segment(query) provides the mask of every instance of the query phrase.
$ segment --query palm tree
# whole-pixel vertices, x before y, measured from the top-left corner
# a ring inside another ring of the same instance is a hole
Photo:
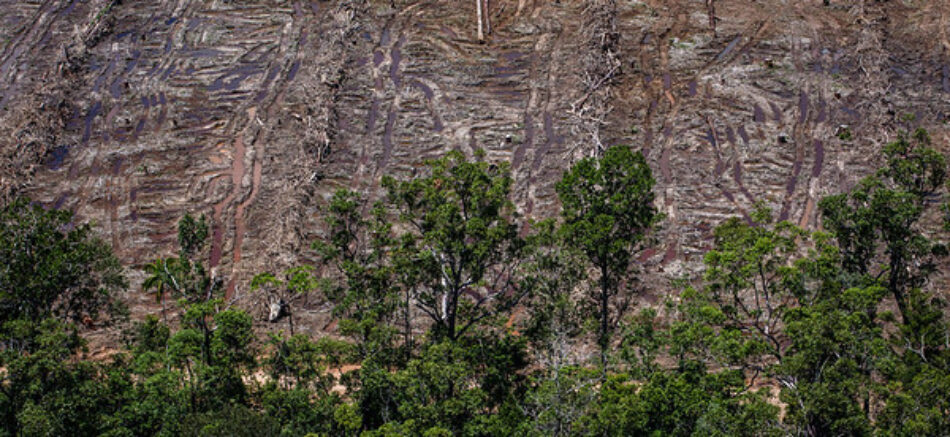
[[[169,289],[174,292],[180,292],[180,287],[177,279],[174,273],[175,269],[174,267],[177,262],[177,258],[160,258],[145,266],[144,270],[149,275],[143,283],[143,290],[148,291],[154,289],[156,290],[156,301],[162,303],[162,311],[163,321],[167,323],[165,296],[166,289]]]

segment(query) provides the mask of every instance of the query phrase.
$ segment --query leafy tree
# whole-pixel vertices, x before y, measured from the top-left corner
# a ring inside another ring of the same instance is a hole
[[[90,224],[74,224],[72,212],[57,210],[46,210],[24,198],[20,198],[0,208],[0,331],[7,331],[9,323],[19,320],[36,323],[48,317],[68,322],[90,324],[101,321],[103,316],[122,315],[122,307],[112,296],[128,287],[121,266],[108,245],[95,236]]]
[[[190,214],[186,213],[178,223],[178,240],[182,257],[193,258],[201,254],[206,246],[207,238],[209,235],[209,228],[207,224],[205,216],[201,215],[199,219],[195,220]]]
[[[509,420],[509,401],[519,398],[523,380],[517,373],[527,364],[523,341],[513,337],[492,339],[487,335],[472,335],[461,338],[458,342],[446,341],[425,345],[418,358],[411,360],[404,369],[393,372],[375,372],[368,378],[361,372],[362,388],[370,393],[385,394],[385,398],[377,398],[377,404],[383,410],[363,412],[364,423],[384,430],[397,428],[399,433],[417,435],[448,432],[452,435],[506,435],[513,425]],[[388,435],[381,432],[376,435]]]
[[[884,148],[885,166],[875,174],[864,179],[851,192],[825,197],[819,203],[823,224],[835,237],[841,250],[844,270],[860,280],[869,276],[875,279],[883,277],[887,288],[897,304],[903,324],[910,323],[907,296],[912,290],[924,284],[935,268],[934,256],[944,256],[947,250],[942,244],[938,244],[920,230],[920,221],[928,205],[927,199],[941,188],[946,178],[946,159],[929,146],[930,140],[926,131],[918,130],[910,137],[903,134]],[[886,261],[879,269],[876,262],[882,250]]]
[[[524,333],[529,340],[536,354],[551,354],[548,358],[558,362],[563,362],[572,342],[577,341],[583,332],[586,313],[584,306],[573,298],[574,291],[581,285],[586,273],[583,261],[583,253],[563,245],[563,241],[553,220],[546,220],[535,224],[535,232],[528,236],[528,245],[524,270],[532,292],[532,297],[528,304],[529,317],[524,326]]]
[[[99,368],[95,364],[87,362],[72,363],[69,359],[85,345],[73,328],[53,318],[47,318],[29,329],[32,340],[28,353],[10,348],[0,349],[0,399],[0,433],[6,432],[10,435],[94,435],[105,431],[100,424],[104,411],[104,404],[113,402],[111,394],[95,381],[99,376]]]
[[[601,375],[584,367],[580,352],[583,348],[585,324],[588,314],[586,306],[575,298],[575,290],[582,285],[586,272],[583,254],[564,244],[554,221],[549,219],[532,225],[533,231],[527,238],[529,246],[524,269],[531,284],[532,295],[526,306],[527,318],[522,324],[516,325],[516,320],[510,319],[508,325],[519,328],[528,342],[534,369],[528,374],[529,382],[525,395],[517,401],[518,410],[526,417],[522,426],[515,434],[563,436],[579,434],[579,421],[595,401]]]
[[[110,294],[125,285],[117,262],[87,226],[71,226],[71,215],[17,201],[0,209],[0,307],[0,377],[0,435],[341,435],[345,436],[570,435],[770,436],[777,435],[945,435],[950,433],[950,351],[946,297],[924,289],[945,254],[931,209],[945,180],[943,157],[930,148],[924,132],[886,146],[887,166],[850,191],[821,201],[824,224],[832,233],[804,231],[787,222],[773,223],[770,211],[759,204],[749,220],[728,219],[714,230],[714,247],[705,257],[702,284],[685,290],[662,307],[624,314],[635,274],[630,265],[658,216],[652,205],[652,179],[641,155],[613,147],[601,158],[580,161],[556,187],[565,209],[561,219],[522,224],[507,198],[511,183],[507,167],[466,160],[459,152],[430,163],[424,175],[404,182],[386,178],[387,200],[370,206],[356,193],[340,190],[329,202],[326,239],[313,245],[323,264],[258,275],[251,283],[289,306],[319,287],[333,304],[343,339],[313,339],[294,332],[294,318],[287,318],[291,335],[273,334],[258,344],[250,316],[217,298],[220,287],[204,270],[207,224],[186,214],[179,223],[179,254],[148,264],[145,289],[176,296],[182,317],[174,327],[151,315],[125,332],[126,348],[103,362],[85,361],[77,321],[108,320],[114,306]],[[579,357],[592,308],[602,360],[594,365]],[[418,313],[430,318],[433,326],[416,338],[412,319]],[[607,354],[621,359],[608,370]],[[590,284],[591,299],[577,300]]]
[[[669,332],[670,352],[682,363],[720,368],[719,376],[733,375],[733,390],[741,393],[748,390],[760,376],[781,384],[781,397],[788,405],[785,420],[797,432],[807,435],[860,434],[868,429],[868,422],[857,402],[871,391],[871,373],[884,345],[878,325],[869,316],[882,296],[873,289],[843,289],[840,256],[824,234],[811,235],[787,222],[772,223],[771,212],[760,205],[752,215],[752,224],[733,217],[714,230],[714,249],[705,254],[705,286],[698,290],[688,289],[681,295],[680,318],[672,323]],[[635,343],[646,343],[645,356],[653,355],[655,335],[639,328]],[[652,371],[651,378],[666,378],[665,372]]]
[[[107,391],[110,387],[96,383],[102,369],[93,363],[72,361],[71,357],[84,347],[77,323],[88,325],[104,321],[109,324],[125,314],[113,294],[127,287],[122,269],[109,246],[95,236],[89,224],[75,225],[71,212],[44,209],[26,199],[18,199],[0,208],[0,434],[44,435],[97,434],[107,429],[102,418],[120,398]]]
[[[178,257],[159,258],[144,267],[147,276],[143,283],[143,290],[156,290],[156,300],[162,303],[163,320],[166,318],[166,306],[165,301],[166,293],[171,292],[174,298],[184,298],[190,302],[195,303],[212,299],[222,290],[222,283],[216,278],[211,278],[203,264],[198,258],[205,247],[208,234],[208,227],[203,214],[197,222],[193,217],[186,213],[179,221],[178,228],[178,239],[180,248]]]
[[[247,399],[247,389],[241,377],[255,370],[256,359],[251,344],[253,339],[250,316],[243,312],[234,310],[217,311],[218,299],[206,302],[188,305],[183,317],[183,328],[171,336],[168,343],[167,361],[169,365],[183,371],[181,376],[189,401],[191,411],[205,411],[233,403],[245,403]]]
[[[773,371],[784,385],[780,399],[788,405],[785,420],[802,435],[868,435],[871,430],[870,411],[871,393],[878,389],[880,374],[877,370],[889,360],[890,353],[883,335],[883,325],[873,315],[887,292],[883,287],[848,288],[842,292],[793,309],[786,316],[786,329],[790,342],[788,353]]]
[[[950,426],[950,420],[943,411],[950,398],[934,391],[919,391],[916,386],[939,387],[945,375],[950,374],[947,339],[948,331],[944,310],[946,305],[944,297],[926,292],[922,289],[936,271],[940,260],[947,255],[947,248],[938,238],[938,230],[927,227],[933,222],[927,217],[946,180],[946,159],[931,147],[929,135],[922,129],[910,135],[902,134],[883,149],[885,165],[875,174],[864,179],[849,192],[827,197],[819,203],[823,224],[833,235],[842,255],[843,282],[867,293],[879,285],[895,303],[899,313],[896,332],[882,328],[894,322],[876,306],[867,308],[868,325],[884,331],[883,337],[890,347],[874,355],[872,374],[863,373],[863,377],[886,382],[878,384],[860,383],[871,392],[863,395],[864,417],[870,417],[875,399],[883,403],[879,426],[896,435],[943,434]],[[813,396],[815,403],[827,401],[828,395]],[[866,367],[865,360],[855,360],[858,365]],[[950,209],[944,204],[944,215]]]
[[[517,399],[517,406],[526,418],[519,428],[517,434],[536,436],[560,436],[581,435],[584,428],[584,420],[596,403],[598,396],[598,387],[602,381],[600,372],[577,365],[561,364],[550,369],[546,368],[530,374],[529,387],[524,396]]]
[[[628,283],[632,280],[631,262],[649,230],[659,219],[654,203],[653,187],[655,182],[643,156],[627,147],[616,146],[607,149],[602,158],[585,158],[573,165],[555,186],[562,205],[563,224],[561,229],[566,243],[580,250],[599,275],[599,285],[592,290],[599,321],[597,343],[600,347],[603,370],[606,375],[608,353],[612,333],[631,297]]]
[[[722,358],[724,351],[714,346],[720,338],[729,336],[722,317],[714,317],[719,312],[716,305],[700,299],[702,293],[688,288],[682,295],[683,302],[677,306],[667,303],[673,314],[661,316],[655,309],[644,309],[626,324],[620,354],[627,363],[626,371],[610,375],[598,392],[598,400],[578,423],[585,435],[717,435],[721,436],[742,435],[759,436],[784,435],[778,416],[778,408],[767,401],[771,391],[767,388],[757,389],[753,388],[754,377],[745,366],[731,364]],[[667,363],[672,358],[675,364]]]
[[[386,177],[383,182],[388,191],[388,201],[411,234],[404,234],[404,255],[421,266],[416,276],[419,285],[415,306],[433,321],[438,336],[454,341],[484,320],[510,310],[527,292],[519,286],[517,271],[519,256],[524,247],[523,240],[518,235],[513,206],[508,198],[512,183],[508,164],[493,165],[483,161],[467,161],[460,152],[450,152],[444,158],[428,162],[428,174],[408,181],[398,181]]]
[[[600,390],[600,402],[583,421],[584,434],[589,435],[754,436],[784,435],[777,419],[778,407],[769,404],[764,398],[764,393],[745,390],[742,373],[733,371],[711,372],[698,361],[685,361],[673,370],[655,373],[647,380],[639,384],[623,374],[609,376]]]
[[[399,261],[396,243],[382,205],[377,204],[370,211],[372,219],[364,219],[365,204],[361,196],[354,192],[340,189],[332,197],[325,220],[328,230],[327,241],[317,241],[313,245],[325,264],[332,267],[332,273],[341,280],[325,286],[324,291],[328,299],[334,303],[334,315],[339,318],[339,329],[341,333],[355,340],[360,360],[372,358],[391,365],[397,357],[393,350],[399,316],[398,311],[403,313],[402,335],[406,351],[412,351],[412,330],[409,304],[412,298],[408,293],[405,300],[401,300],[399,293],[400,287],[395,266]],[[406,266],[407,275],[411,266]]]
[[[690,312],[695,318],[719,327],[719,331],[707,346],[727,365],[742,364],[757,372],[765,372],[769,363],[783,359],[789,341],[783,326],[784,315],[797,304],[800,298],[807,299],[802,268],[793,261],[800,256],[799,242],[808,237],[806,233],[787,222],[771,225],[771,211],[760,206],[753,215],[754,226],[735,218],[729,219],[714,230],[714,249],[707,253],[704,260],[706,267],[704,289],[697,295]]]
[[[292,388],[302,388],[325,395],[329,393],[336,380],[328,372],[331,367],[339,368],[345,363],[352,350],[349,344],[328,338],[323,338],[315,342],[300,334],[287,338],[272,333],[268,342],[273,349],[263,364],[274,381],[281,382],[283,387]]]
[[[781,387],[780,398],[786,405],[785,423],[794,433],[804,435],[868,435],[874,430],[873,412],[882,404],[884,381],[902,378],[911,382],[914,373],[903,365],[908,349],[893,348],[898,337],[889,336],[886,327],[892,320],[887,312],[880,311],[883,301],[889,294],[886,284],[858,276],[848,270],[848,255],[832,244],[836,241],[824,233],[809,234],[787,223],[770,224],[768,211],[760,208],[753,216],[755,223],[748,224],[736,219],[729,220],[715,229],[715,248],[706,255],[705,287],[684,292],[679,310],[682,316],[669,327],[670,353],[680,360],[695,361],[741,375],[754,381],[761,376],[778,383]],[[919,320],[925,305],[911,304],[907,307],[914,320]],[[906,403],[896,398],[892,412],[895,417],[906,413]],[[650,340],[657,337],[640,335]]]
[[[181,436],[208,437],[236,437],[240,436],[249,437],[275,437],[280,435],[280,427],[275,419],[267,415],[254,411],[247,407],[239,405],[231,405],[218,410],[188,415],[182,418]]]

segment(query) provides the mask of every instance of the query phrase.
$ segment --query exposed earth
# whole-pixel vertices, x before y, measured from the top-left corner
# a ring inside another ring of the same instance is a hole
[[[335,189],[348,186],[378,197],[381,175],[409,176],[425,161],[454,148],[469,154],[481,147],[492,161],[511,161],[516,181],[514,199],[523,215],[542,217],[558,211],[553,186],[572,161],[614,144],[629,144],[645,153],[657,179],[657,203],[666,217],[651,249],[639,257],[647,290],[643,304],[654,303],[671,289],[670,280],[697,273],[703,253],[711,246],[711,229],[726,217],[745,215],[757,200],[771,206],[780,217],[813,229],[820,226],[814,206],[821,196],[846,189],[878,164],[880,146],[904,130],[927,127],[938,150],[950,153],[950,3],[941,1],[683,0],[489,0],[490,34],[477,41],[474,3],[468,0],[397,1],[159,0],[0,1],[0,195],[22,192],[43,204],[73,210],[81,220],[93,220],[129,270],[134,282],[127,299],[134,313],[154,313],[160,307],[140,289],[138,266],[175,250],[175,224],[184,211],[207,215],[213,224],[210,263],[238,303],[263,314],[264,306],[249,290],[248,281],[256,273],[308,261],[308,244],[320,234],[322,206]],[[318,333],[331,323],[318,297],[309,302],[310,321],[301,328]]]

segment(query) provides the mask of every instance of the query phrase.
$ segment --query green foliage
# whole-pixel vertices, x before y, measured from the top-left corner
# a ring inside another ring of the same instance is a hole
[[[659,219],[654,203],[653,187],[655,182],[643,155],[626,147],[616,146],[606,150],[601,158],[584,158],[567,171],[555,187],[562,206],[563,225],[560,230],[566,244],[582,253],[599,274],[599,287],[591,290],[599,321],[598,344],[601,348],[602,362],[605,373],[611,334],[629,302],[630,290],[621,285],[631,280],[631,262],[649,230]],[[611,306],[615,307],[612,315]]]
[[[195,220],[191,215],[186,213],[178,223],[178,240],[181,252],[183,258],[192,258],[199,254],[201,250],[205,247],[209,231],[205,216],[201,215],[199,219]]]
[[[398,218],[411,231],[400,238],[403,256],[415,262],[419,267],[415,274],[416,306],[433,321],[437,335],[454,341],[481,322],[510,309],[527,291],[518,285],[517,271],[519,255],[525,244],[518,235],[513,205],[508,198],[512,183],[508,164],[495,165],[482,161],[467,161],[460,152],[450,152],[444,158],[428,162],[428,174],[406,181],[384,178],[383,185],[388,191],[388,201]]]
[[[867,288],[851,288],[807,306],[802,306],[789,311],[786,320],[786,330],[791,342],[787,355],[774,371],[786,386],[780,397],[788,406],[786,422],[812,435],[861,435],[870,433],[871,424],[865,409],[869,409],[871,392],[877,389],[879,370],[890,358],[891,353],[883,336],[883,326],[873,315],[887,292],[884,288],[875,286]]]
[[[608,378],[601,390],[598,404],[584,420],[585,434],[596,435],[717,436],[739,436],[782,435],[777,419],[778,408],[767,403],[763,397],[765,393],[744,391],[742,376],[739,372],[710,372],[698,362],[685,362],[676,370],[656,373],[645,382],[633,381],[621,374]]]
[[[606,150],[602,159],[586,158],[579,161],[566,172],[556,186],[563,210],[564,226],[561,231],[568,236],[568,242],[581,248],[592,264],[599,268],[603,266],[620,274],[627,272],[634,250],[657,219],[652,189],[655,182],[642,154],[633,152],[629,147],[616,146]]]
[[[799,251],[798,242],[807,236],[803,231],[786,222],[770,226],[771,212],[761,207],[752,215],[760,222],[752,226],[736,218],[731,219],[716,228],[714,234],[715,248],[706,254],[704,261],[707,268],[704,277],[706,286],[695,300],[687,300],[689,307],[686,312],[696,321],[720,327],[717,335],[704,345],[725,364],[733,365],[743,363],[761,368],[767,360],[782,359],[788,339],[780,328],[781,323],[792,302],[798,299],[809,299],[805,287],[805,278],[799,263],[793,262]]]
[[[67,322],[92,324],[122,313],[122,309],[112,297],[114,293],[124,290],[127,285],[120,264],[103,241],[95,236],[89,224],[74,224],[72,212],[57,210],[46,210],[22,197],[0,208],[0,336],[9,332],[9,324],[20,320],[39,321],[50,316]]]
[[[336,379],[327,372],[330,367],[340,368],[351,355],[352,347],[349,343],[323,338],[314,343],[307,337],[299,334],[288,338],[278,335],[271,334],[268,344],[273,348],[272,352],[264,362],[264,366],[274,381],[283,382],[285,387],[298,387],[322,393],[329,393]]]
[[[271,314],[271,322],[275,321],[285,313],[288,317],[289,334],[294,335],[293,312],[292,305],[302,299],[319,288],[320,282],[314,273],[314,268],[310,266],[298,266],[286,270],[283,274],[284,280],[279,279],[271,273],[262,273],[254,276],[250,284],[252,290],[263,290],[269,294],[271,302],[279,308],[277,314]]]
[[[533,436],[557,436],[580,435],[584,429],[585,417],[594,405],[598,397],[598,387],[602,381],[600,372],[582,366],[570,365],[559,365],[555,363],[550,369],[543,369],[532,373],[528,382],[528,388],[523,396],[517,400],[519,409],[523,411],[525,417],[522,424],[518,427],[518,433]]]
[[[511,337],[494,338],[481,335],[477,338],[465,337],[458,343],[446,341],[425,346],[419,357],[409,361],[404,369],[391,373],[375,367],[364,367],[361,371],[362,393],[373,396],[359,400],[364,423],[375,426],[388,422],[400,423],[397,429],[409,434],[418,435],[437,429],[447,430],[457,435],[498,435],[494,430],[511,428],[506,415],[492,414],[497,410],[505,410],[509,401],[522,390],[523,378],[517,373],[527,365],[524,341]]]
[[[241,436],[250,437],[267,437],[280,435],[279,423],[272,418],[243,406],[228,406],[220,410],[188,415],[183,418],[180,435],[184,436],[205,437],[237,437]]]
[[[580,285],[586,276],[586,272],[583,254],[571,247],[565,247],[553,219],[534,224],[535,232],[528,236],[528,256],[525,265],[529,287],[533,292],[529,307],[530,315],[524,326],[524,333],[536,350],[556,353],[551,347],[562,347],[564,342],[578,337],[583,333],[584,320],[588,314],[588,308],[572,296],[573,291]]]
[[[117,261],[87,226],[71,226],[69,213],[45,211],[18,200],[0,212],[0,306],[0,390],[0,435],[496,436],[641,435],[657,436],[950,435],[950,350],[945,297],[925,288],[947,252],[928,212],[946,182],[944,157],[931,149],[925,132],[918,132],[884,147],[885,167],[850,191],[819,202],[826,232],[808,232],[787,222],[775,223],[768,208],[758,204],[749,220],[728,219],[715,228],[712,248],[705,256],[703,274],[676,296],[669,296],[663,307],[624,311],[635,275],[631,264],[658,218],[651,193],[653,180],[642,156],[624,148],[610,148],[602,158],[581,160],[556,187],[564,208],[561,221],[521,222],[508,199],[511,181],[507,168],[453,154],[432,162],[422,176],[406,181],[386,180],[386,201],[371,205],[349,190],[336,193],[327,206],[325,239],[314,244],[319,263],[255,276],[251,285],[287,310],[290,336],[279,330],[258,341],[251,316],[219,298],[220,284],[208,277],[203,262],[208,225],[187,215],[179,222],[179,257],[159,259],[146,266],[145,289],[175,296],[180,316],[171,323],[152,315],[125,330],[126,347],[105,361],[84,361],[85,344],[75,322],[109,314],[111,292],[123,286]],[[339,336],[316,339],[294,332],[291,305],[318,290],[332,303]],[[596,318],[601,364],[589,362],[587,320]]]
[[[324,263],[332,267],[342,280],[323,286],[326,297],[335,304],[334,315],[339,318],[339,329],[342,334],[354,339],[361,359],[369,358],[391,360],[400,358],[393,350],[395,338],[400,329],[407,348],[412,344],[412,330],[409,324],[410,312],[410,287],[415,286],[399,279],[414,278],[415,267],[399,249],[382,205],[378,204],[372,207],[372,220],[363,219],[362,213],[366,205],[358,194],[344,189],[336,192],[330,202],[325,220],[329,231],[327,242],[316,241],[312,247],[321,255]],[[400,298],[400,288],[406,293],[406,301]],[[396,324],[401,317],[405,322],[399,329]],[[397,275],[396,265],[403,267],[401,275]]]
[[[208,233],[208,227],[203,214],[197,222],[189,214],[185,214],[178,224],[178,239],[180,246],[179,257],[158,258],[143,268],[147,276],[142,285],[144,291],[156,290],[156,301],[162,303],[162,314],[165,319],[166,307],[166,296],[169,291],[174,299],[182,298],[192,303],[197,303],[210,300],[219,295],[222,290],[221,282],[210,277],[204,265],[198,258],[206,244]]]
[[[946,159],[929,146],[929,135],[920,129],[910,137],[903,135],[883,149],[887,165],[875,175],[865,178],[850,192],[826,197],[818,203],[824,226],[834,235],[841,250],[845,272],[851,275],[852,285],[868,277],[876,278],[884,276],[888,289],[897,303],[903,322],[908,322],[907,294],[924,284],[935,268],[935,257],[947,253],[943,244],[937,244],[921,231],[918,224],[927,207],[927,198],[941,188],[946,178]],[[887,260],[879,268],[876,261],[882,248]]]
[[[143,322],[135,322],[127,337],[129,347],[136,352],[162,352],[167,345],[170,335],[170,330],[168,326],[161,323],[159,319],[152,315],[148,315]]]
[[[46,319],[30,329],[32,344],[27,354],[12,348],[4,348],[0,353],[0,366],[3,370],[0,382],[0,415],[3,429],[13,433],[31,434],[37,432],[41,435],[62,435],[79,431],[85,434],[91,434],[99,431],[95,418],[99,417],[95,400],[87,397],[100,395],[100,388],[92,380],[97,377],[97,367],[89,362],[69,363],[70,357],[82,348],[84,343],[74,329],[54,319]]]

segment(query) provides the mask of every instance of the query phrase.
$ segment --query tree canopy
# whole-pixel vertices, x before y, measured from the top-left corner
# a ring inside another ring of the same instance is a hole
[[[559,216],[535,221],[520,216],[511,200],[512,180],[508,166],[453,152],[405,178],[386,177],[381,195],[340,190],[323,205],[322,232],[304,263],[255,275],[252,296],[280,310],[264,317],[220,296],[221,280],[207,273],[206,219],[185,214],[180,221],[177,256],[157,257],[144,267],[143,292],[157,292],[162,312],[126,324],[115,301],[127,282],[109,247],[67,212],[44,209],[23,198],[0,210],[0,435],[489,436],[703,436],[950,435],[950,351],[946,296],[939,288],[946,249],[946,164],[924,131],[902,136],[882,149],[883,167],[846,191],[819,201],[820,230],[808,230],[775,218],[766,204],[756,204],[748,217],[725,219],[714,228],[700,275],[675,279],[670,285],[640,281],[635,259],[662,218],[654,207],[652,174],[643,156],[624,146],[574,163],[555,187],[563,208]],[[109,359],[84,359],[86,325],[123,322],[123,345]],[[308,309],[311,298],[337,323],[326,335],[313,338],[292,316]],[[628,308],[638,288],[676,289],[657,304]]]

